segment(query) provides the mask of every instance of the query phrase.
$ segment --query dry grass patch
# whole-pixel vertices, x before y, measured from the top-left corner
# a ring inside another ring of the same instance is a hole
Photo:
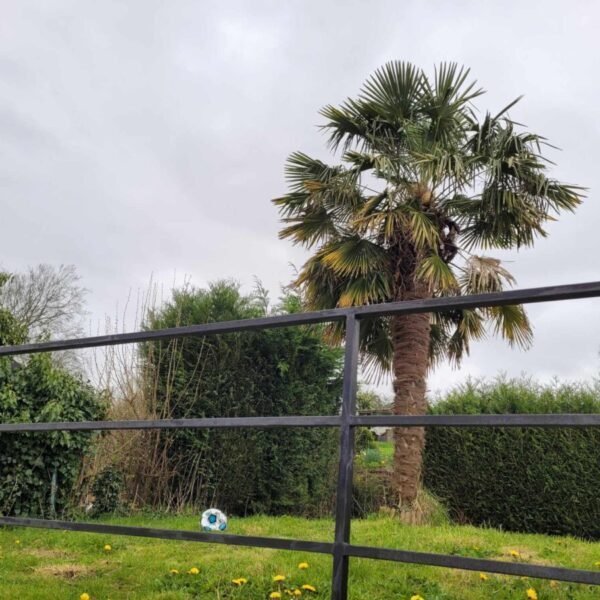
[[[86,566],[75,564],[61,564],[59,565],[47,565],[34,568],[34,573],[46,577],[55,577],[63,579],[75,579],[84,576],[92,575],[93,570]]]
[[[51,558],[64,558],[68,556],[68,553],[64,551],[53,549],[35,548],[37,549],[28,549],[26,552],[27,554],[36,558],[44,559]]]

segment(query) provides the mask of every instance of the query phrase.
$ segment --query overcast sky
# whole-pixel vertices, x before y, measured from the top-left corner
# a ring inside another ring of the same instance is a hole
[[[41,262],[76,265],[87,288],[92,329],[146,287],[151,277],[167,288],[187,276],[198,285],[223,277],[237,278],[248,290],[257,275],[276,297],[279,286],[292,278],[291,262],[300,266],[306,254],[277,237],[279,218],[269,199],[284,193],[283,166],[287,155],[296,149],[327,159],[323,135],[317,130],[319,108],[355,94],[368,74],[389,59],[409,60],[431,71],[439,60],[465,63],[488,93],[477,102],[481,110],[498,110],[518,95],[526,96],[510,115],[563,150],[551,153],[556,177],[588,187],[588,198],[577,214],[562,217],[535,249],[502,255],[522,287],[600,280],[599,226],[600,92],[600,5],[593,1],[383,1],[253,2],[0,0],[0,180],[2,215],[0,266],[12,272]],[[431,389],[444,389],[470,375],[526,372],[540,378],[589,378],[600,371],[600,300],[538,305],[530,309],[537,339],[527,354],[491,341],[477,345],[459,372],[442,367],[431,377]]]

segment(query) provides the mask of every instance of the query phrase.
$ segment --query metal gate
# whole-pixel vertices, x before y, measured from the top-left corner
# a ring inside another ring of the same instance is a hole
[[[330,554],[333,558],[331,599],[346,600],[348,596],[349,559],[355,557],[557,580],[600,586],[600,572],[384,548],[354,545],[350,543],[355,428],[376,426],[429,427],[600,427],[600,414],[494,415],[448,415],[405,416],[391,415],[358,416],[356,412],[356,402],[360,323],[363,318],[373,317],[586,298],[600,296],[600,282],[598,282],[467,296],[428,299],[216,323],[124,334],[109,335],[0,348],[0,356],[4,356],[144,342],[192,336],[200,336],[329,322],[345,322],[345,357],[341,413],[336,416],[245,417],[126,421],[18,423],[0,424],[0,433],[64,431],[121,430],[195,428],[215,428],[334,427],[340,430],[340,449],[335,518],[335,536],[333,542],[318,542],[302,540],[123,526],[103,524],[0,516],[0,525],[20,526],[188,541],[202,542]],[[589,492],[600,494],[599,488]]]

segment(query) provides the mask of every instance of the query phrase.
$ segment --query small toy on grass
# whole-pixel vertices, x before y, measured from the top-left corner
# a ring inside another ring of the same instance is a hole
[[[202,529],[205,531],[224,531],[227,527],[227,517],[223,512],[215,508],[208,508],[202,515],[200,524]]]

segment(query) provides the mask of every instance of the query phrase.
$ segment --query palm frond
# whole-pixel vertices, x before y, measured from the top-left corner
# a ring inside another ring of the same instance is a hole
[[[345,153],[342,158],[344,162],[350,163],[354,168],[363,171],[375,168],[376,164],[377,158],[374,154],[352,150]]]
[[[460,278],[461,289],[464,294],[476,294],[498,292],[502,291],[507,284],[512,286],[515,282],[514,277],[505,269],[501,265],[499,260],[488,257],[482,257],[472,256],[467,263]],[[525,348],[529,346],[532,340],[532,329],[523,306],[511,305],[478,309],[482,316],[491,321],[494,334],[500,334],[512,345],[517,345]]]
[[[310,310],[321,310],[333,308],[338,306],[339,297],[344,284],[343,280],[336,276],[331,269],[326,266],[323,261],[323,253],[318,251],[305,262],[293,284],[300,292]]]
[[[390,318],[386,317],[370,319],[369,318],[361,320],[360,335],[360,345],[363,356],[361,364],[361,371],[368,380],[377,383],[391,370],[393,351],[393,345],[390,333]]]
[[[369,131],[369,122],[359,109],[359,104],[353,101],[349,100],[338,108],[332,105],[328,105],[321,109],[320,114],[329,121],[321,128],[329,133],[329,145],[334,151],[341,147],[347,149],[358,140],[366,138]]]
[[[484,316],[476,309],[463,309],[459,310],[444,311],[432,314],[430,345],[430,366],[434,367],[444,360],[449,360],[453,365],[458,366],[464,357],[469,354],[471,341],[483,340],[486,336]]]
[[[377,69],[372,76],[368,78],[360,92],[360,98],[370,103],[376,108],[378,113],[389,119],[399,121],[410,118],[418,108],[419,100],[423,90],[424,75],[422,71],[410,63],[399,61],[392,61]]]
[[[401,212],[407,216],[408,228],[417,249],[422,250],[431,250],[437,248],[440,243],[440,228],[433,216],[418,208],[408,205],[401,206]]]
[[[307,182],[317,182],[322,184],[326,184],[339,175],[342,170],[339,166],[332,167],[301,152],[294,152],[288,158],[285,167],[285,175],[289,185],[292,190],[300,192],[311,191],[307,186]]]
[[[428,138],[431,142],[439,143],[446,146],[455,145],[465,139],[466,132],[473,122],[471,101],[485,92],[480,88],[476,88],[476,81],[466,82],[471,71],[454,63],[442,63],[435,71],[433,85],[426,80],[426,91],[423,95],[421,106],[423,111],[429,119]]]
[[[502,117],[514,106],[522,100],[523,96],[522,94],[513,100],[512,101],[502,109],[493,117],[493,121],[497,121]]]
[[[508,189],[500,189],[496,187],[487,187],[479,199],[473,199],[461,214],[459,219],[462,223],[461,240],[464,249],[471,250],[478,247],[485,249],[494,248],[501,248],[506,249],[514,247],[518,248],[532,245],[537,237],[546,237],[547,233],[543,224],[551,218],[535,206],[527,202],[525,197]]]
[[[340,238],[329,244],[324,248],[323,261],[338,277],[355,277],[364,276],[374,272],[390,272],[389,257],[384,248],[368,240],[355,235]]]
[[[506,119],[491,118],[488,114],[483,123],[476,128],[466,147],[471,154],[470,162],[473,169],[486,174],[483,189],[478,199],[469,206],[464,218],[468,223],[463,232],[466,247],[519,247],[532,245],[536,237],[547,235],[543,225],[552,218],[551,212],[557,213],[563,210],[572,211],[581,203],[583,188],[563,184],[546,178],[544,172],[549,161],[543,157],[541,150],[547,143],[543,137],[530,133],[517,131],[514,123]]]
[[[337,237],[341,234],[336,227],[333,216],[326,210],[322,207],[317,207],[293,217],[283,218],[281,221],[287,225],[279,231],[279,239],[290,239],[295,244],[301,244],[310,248],[317,244],[327,242],[332,238]]]
[[[432,188],[443,182],[446,185],[444,191],[446,195],[457,192],[465,187],[472,177],[472,170],[462,151],[454,147],[435,146],[421,151],[414,151],[414,157],[415,163],[418,167],[421,179],[424,181],[432,181]]]
[[[345,281],[338,302],[338,307],[345,307],[358,306],[385,302],[391,299],[393,290],[391,278],[388,272],[373,272],[366,275],[353,278]]]
[[[398,231],[406,222],[406,207],[393,203],[388,190],[385,190],[380,194],[370,197],[357,212],[352,223],[353,230],[362,235],[367,236],[371,236],[376,239],[383,245],[387,244],[394,239]]]
[[[274,199],[273,203],[277,206],[284,222],[289,224],[283,233],[284,237],[292,238],[298,243],[304,243],[309,247],[317,242],[328,240],[335,230],[343,230],[345,221],[351,221],[356,211],[366,202],[361,193],[360,180],[360,170],[346,168],[342,166],[331,167],[300,152],[291,155],[286,165],[286,174],[291,190],[288,195]],[[306,231],[302,231],[298,223],[303,220],[308,220]]]
[[[524,349],[529,348],[533,340],[533,331],[529,320],[523,307],[519,305],[509,305],[487,308],[483,311],[492,321],[494,334],[500,334],[512,346],[516,345]]]
[[[366,219],[372,215],[382,212],[382,204],[389,200],[389,192],[387,189],[379,193],[365,199],[365,200],[361,207],[356,212],[354,222],[358,224],[361,220]]]
[[[536,201],[547,204],[545,219],[549,219],[548,212],[553,211],[556,215],[561,211],[565,211],[572,212],[581,204],[586,188],[579,186],[563,184],[553,179],[549,179],[540,173],[532,173],[522,182],[523,192],[529,196],[531,203]]]
[[[432,320],[430,329],[429,352],[429,368],[435,368],[447,359],[447,354],[449,338],[448,326],[442,321],[432,316]]]
[[[500,260],[491,257],[475,256],[471,256],[460,269],[462,273],[459,278],[461,292],[466,295],[499,292],[503,290],[506,285],[512,286],[516,282],[511,273],[502,267]]]
[[[457,293],[459,288],[459,284],[451,267],[437,254],[433,254],[423,259],[417,270],[416,276],[427,285],[432,292],[436,292],[442,294]]]

